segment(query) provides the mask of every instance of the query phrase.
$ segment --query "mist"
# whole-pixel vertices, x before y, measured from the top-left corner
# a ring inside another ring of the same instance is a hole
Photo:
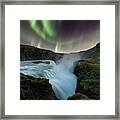
[[[70,96],[71,96],[76,93],[75,92],[77,83],[77,78],[74,74],[74,70],[76,61],[80,60],[80,56],[76,54],[77,55],[68,54],[70,55],[64,55],[63,58],[62,58],[55,63],[54,61],[50,60],[40,60],[25,61],[21,61],[21,70],[20,68],[21,73],[26,74],[24,75],[29,75],[38,78],[43,77],[49,79],[49,83],[51,84],[56,96],[59,100],[65,100]],[[39,64],[35,64],[35,61],[40,62],[40,63]],[[48,63],[49,61],[49,65]],[[42,61],[42,64],[41,62]]]

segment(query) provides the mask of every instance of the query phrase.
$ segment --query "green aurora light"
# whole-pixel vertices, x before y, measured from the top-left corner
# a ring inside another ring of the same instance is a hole
[[[93,21],[88,21],[90,25],[91,26],[87,26],[87,22],[81,21],[77,21],[77,24],[73,24],[76,22],[74,21],[70,23],[72,24],[68,24],[66,23],[70,21],[68,20],[36,20],[32,19],[34,20],[29,20],[23,21],[24,24],[21,24],[21,39],[23,44],[30,44],[31,46],[35,46],[41,48],[49,49],[54,51],[57,52],[66,52],[70,50],[76,51],[80,49],[85,49],[95,44],[99,39],[99,25],[94,25],[98,28],[94,27]],[[94,34],[88,30],[87,29],[90,29],[91,31],[95,30]],[[81,26],[86,29],[82,29],[81,29],[79,33],[79,28],[81,28]],[[93,42],[92,44],[90,41],[91,39]],[[70,30],[71,34],[68,34]],[[26,31],[27,29],[31,29],[27,31]],[[76,30],[76,33],[73,31]],[[29,24],[29,26],[26,25]],[[86,25],[85,26],[85,27],[82,26]],[[22,26],[25,25],[27,26]],[[20,22],[22,23],[22,21]],[[78,27],[77,25],[78,23]],[[63,32],[62,30],[63,28]],[[73,32],[73,36],[72,34]],[[82,25],[79,25],[80,24]],[[74,25],[76,26],[73,26]],[[87,31],[84,31],[85,30]],[[80,36],[77,36],[78,35]],[[80,43],[82,44],[79,44]]]
[[[41,20],[42,26],[43,27],[39,26],[38,27],[37,20],[29,20],[29,22],[31,27],[38,36],[40,36],[40,38],[42,38],[44,40],[53,44],[56,44],[55,36],[55,32],[53,27],[50,21],[46,20]]]
[[[43,20],[41,21],[43,26],[43,31],[48,35],[53,38],[54,36],[55,38],[55,32],[52,24],[51,21],[47,20]]]

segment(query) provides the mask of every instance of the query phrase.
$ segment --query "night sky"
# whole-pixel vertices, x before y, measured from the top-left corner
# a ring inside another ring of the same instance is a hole
[[[100,40],[100,21],[98,20],[21,20],[20,23],[20,42],[21,44],[25,44],[37,47],[51,50],[55,52],[75,52],[80,51],[91,48],[92,47],[96,45]]]

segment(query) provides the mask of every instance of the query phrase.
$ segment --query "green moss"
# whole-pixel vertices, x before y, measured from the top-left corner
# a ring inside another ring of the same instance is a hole
[[[52,88],[51,84],[49,84],[49,80],[44,78],[34,78],[34,77],[22,74],[20,76],[20,99],[23,100],[53,100],[57,99]]]
[[[85,95],[89,97],[91,99],[100,99],[100,59],[98,58],[96,59],[88,59],[79,61],[78,64],[75,69],[75,73],[78,78],[77,83],[76,93],[80,93]]]
[[[43,49],[40,49],[32,46],[26,45],[20,45],[20,59],[21,61],[30,60],[51,60],[56,61],[60,59],[63,55],[64,54],[59,54],[61,53],[57,54],[52,51]]]
[[[93,79],[100,79],[100,65],[98,61],[98,60],[96,60],[98,62],[94,62],[96,61],[94,60],[92,59],[88,59],[90,60],[85,60],[79,61],[79,63],[75,69],[75,73],[80,80]]]
[[[100,99],[100,84],[99,80],[92,80],[88,79],[90,80],[82,80],[78,83],[80,84],[79,89],[78,88],[76,92],[79,92],[86,95],[87,96],[92,99]]]

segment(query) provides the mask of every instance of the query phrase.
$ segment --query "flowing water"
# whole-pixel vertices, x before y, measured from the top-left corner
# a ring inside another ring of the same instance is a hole
[[[61,100],[65,100],[66,99],[70,96],[76,93],[75,92],[77,82],[77,78],[73,73],[75,64],[74,64],[77,59],[78,61],[79,57],[77,56],[64,56],[63,58],[56,63],[54,61],[50,60],[39,60],[25,61],[21,61],[21,63],[20,72],[26,75],[29,75],[37,78],[42,77],[47,78],[49,79],[49,83],[51,84],[53,89],[55,93],[57,98]]]

